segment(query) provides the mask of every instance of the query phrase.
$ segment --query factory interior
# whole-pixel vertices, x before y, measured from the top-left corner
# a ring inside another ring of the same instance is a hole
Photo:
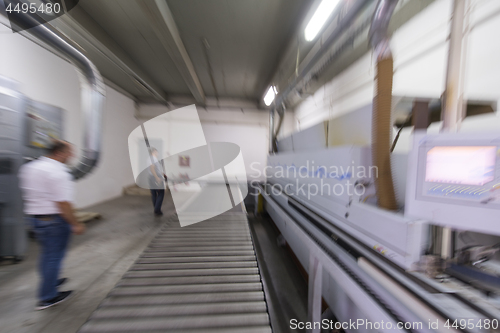
[[[362,332],[500,332],[500,114],[497,110],[500,99],[500,6],[499,0],[2,0],[0,12],[0,333],[197,332],[211,333]]]

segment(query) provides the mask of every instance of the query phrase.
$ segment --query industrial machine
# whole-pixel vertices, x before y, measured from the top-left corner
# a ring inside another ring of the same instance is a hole
[[[393,164],[408,165],[408,169],[393,170],[395,191],[405,191],[407,195],[400,195],[399,209],[394,211],[378,207],[374,186],[377,170],[371,166],[371,147],[361,145],[342,145],[328,147],[327,128],[322,123],[309,129],[314,135],[296,134],[278,141],[279,152],[268,156],[267,182],[260,188],[266,210],[309,275],[309,319],[311,323],[321,323],[321,328],[341,328],[350,332],[399,331],[406,332],[497,332],[500,328],[500,264],[497,254],[500,231],[499,217],[500,161],[500,138],[499,134],[450,134],[428,135],[424,132],[415,134],[413,148],[407,156],[392,156]],[[450,258],[444,258],[431,252],[436,238],[432,231],[437,226],[451,228],[454,246]],[[334,324],[321,317],[321,297],[325,300],[336,319]]]
[[[51,139],[63,138],[63,109],[30,100],[20,93],[17,83],[9,79],[0,77],[0,220],[0,257],[12,257],[17,260],[22,259],[26,245],[26,237],[21,198],[17,174],[22,163],[39,157],[50,144]],[[72,177],[77,180],[90,173],[99,161],[101,149],[102,108],[105,97],[105,88],[101,75],[93,63],[81,52],[81,48],[74,42],[56,30],[48,26],[45,21],[36,14],[13,10],[8,16],[4,6],[0,6],[0,15],[2,19],[8,18],[11,28],[55,53],[72,64],[77,71],[81,86],[81,108],[83,128],[83,138],[79,160],[71,170]]]
[[[23,145],[22,128],[24,124],[22,120],[25,116],[27,102],[25,98],[19,93],[15,82],[2,77],[0,77],[0,138],[1,142],[0,147],[0,240],[0,257],[9,256],[20,259],[24,251],[26,245],[22,208],[22,201],[18,183],[17,173],[22,163],[22,149]]]
[[[19,90],[18,83],[4,77],[0,77],[0,167],[0,257],[11,257],[17,261],[22,259],[26,246],[26,226],[22,206],[22,201],[17,174],[21,165],[43,155],[53,139],[63,139],[63,109],[31,100],[24,96]]]

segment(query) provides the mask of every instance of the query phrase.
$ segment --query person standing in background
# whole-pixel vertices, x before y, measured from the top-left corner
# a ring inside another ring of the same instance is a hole
[[[154,215],[158,217],[163,215],[161,209],[165,193],[165,185],[164,180],[166,177],[164,174],[162,166],[158,158],[158,152],[156,148],[150,148],[150,155],[148,163],[149,165],[149,183],[152,199],[154,210]]]
[[[22,166],[19,173],[20,183],[24,201],[24,213],[31,218],[36,238],[39,243],[41,252],[39,256],[39,268],[41,279],[39,290],[39,301],[35,309],[41,310],[63,302],[71,295],[72,291],[58,291],[58,287],[68,279],[59,277],[62,261],[65,255],[71,232],[78,235],[85,233],[85,225],[79,222],[74,215],[72,206],[74,189],[74,183],[68,169],[65,164],[73,155],[73,149],[69,143],[62,141],[56,141],[49,150],[49,154]]]

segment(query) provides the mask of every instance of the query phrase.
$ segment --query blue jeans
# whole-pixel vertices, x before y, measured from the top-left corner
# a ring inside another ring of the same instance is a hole
[[[155,214],[159,214],[163,213],[161,211],[162,204],[164,197],[165,190],[152,189],[150,190],[151,192],[152,200],[154,208],[154,212]]]
[[[48,219],[39,219],[33,218],[32,220],[36,237],[40,245],[41,252],[39,256],[39,268],[41,279],[39,290],[39,297],[41,301],[46,301],[50,300],[58,295],[57,286],[62,260],[64,258],[71,233],[71,226],[59,216]]]

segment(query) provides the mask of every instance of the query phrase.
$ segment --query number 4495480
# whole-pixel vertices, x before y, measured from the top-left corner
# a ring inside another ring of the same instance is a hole
[[[496,319],[491,320],[489,319],[481,319],[477,320],[473,319],[463,319],[451,321],[449,318],[444,325],[445,328],[452,329],[450,328],[459,329],[487,329],[485,330],[494,329],[498,329],[499,325],[499,321]]]
[[[11,13],[13,12],[18,13],[38,13],[53,14],[53,13],[57,14],[61,12],[61,7],[59,3],[54,3],[46,2],[48,3],[43,3],[39,5],[32,3],[24,3],[20,4],[18,3],[14,6],[10,2],[6,9],[6,12]]]

